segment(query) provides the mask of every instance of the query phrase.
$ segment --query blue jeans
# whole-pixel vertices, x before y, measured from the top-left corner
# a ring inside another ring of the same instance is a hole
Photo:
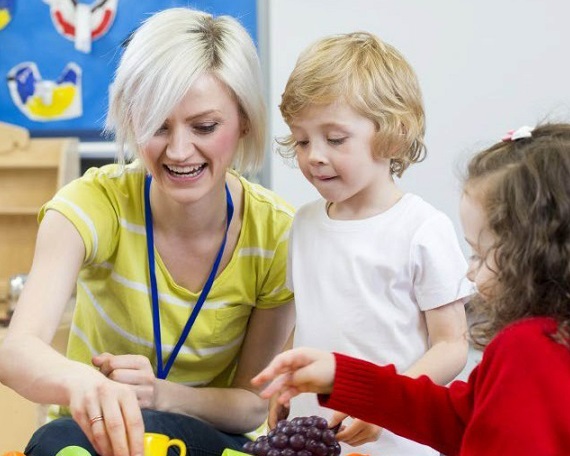
[[[178,414],[151,410],[142,410],[145,427],[145,432],[152,432],[164,434],[172,438],[180,439],[187,445],[187,456],[220,456],[225,448],[231,448],[239,451],[248,438],[237,434],[229,434],[219,431],[210,425],[194,418]],[[85,448],[93,455],[97,454],[76,422],[71,417],[64,417],[55,420],[39,428],[32,437],[25,450],[25,454],[29,456],[54,456],[64,447],[74,445]],[[171,446],[167,456],[178,456],[178,448]]]

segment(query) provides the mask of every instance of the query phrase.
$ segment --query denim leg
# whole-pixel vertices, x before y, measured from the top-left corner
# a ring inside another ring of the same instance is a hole
[[[31,456],[54,456],[63,448],[69,446],[78,446],[84,448],[93,455],[97,454],[81,429],[73,419],[69,417],[62,417],[48,423],[39,428],[32,436],[25,450],[25,454]]]
[[[182,440],[187,445],[187,456],[220,456],[225,448],[240,450],[242,446],[248,439],[242,435],[224,433],[203,422],[191,417],[173,413],[150,410],[142,410],[145,427],[145,431],[164,434],[170,437]],[[75,421],[67,416],[55,420],[39,428],[34,434],[25,450],[25,454],[29,456],[54,456],[64,447],[74,445],[84,448],[92,454],[97,454]],[[167,456],[178,456],[178,448],[171,446]]]

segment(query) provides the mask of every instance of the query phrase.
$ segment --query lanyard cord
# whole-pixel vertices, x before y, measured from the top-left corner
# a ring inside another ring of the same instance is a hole
[[[224,237],[208,278],[199,297],[173,350],[171,353],[165,366],[163,365],[160,316],[157,283],[155,269],[154,241],[152,215],[150,203],[150,186],[152,177],[147,175],[145,181],[144,195],[145,205],[145,221],[149,270],[149,274],[151,293],[154,337],[157,360],[157,376],[160,380],[166,378],[177,356],[193,325],[204,302],[205,302],[214,280],[220,263],[227,240],[227,236],[234,210],[233,202],[226,182],[225,186],[227,209],[227,221]]]

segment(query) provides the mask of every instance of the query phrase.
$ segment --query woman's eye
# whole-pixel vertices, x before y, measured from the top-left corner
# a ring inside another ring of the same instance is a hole
[[[165,134],[168,130],[168,126],[166,125],[162,125],[159,129],[155,131],[154,135],[157,136]]]
[[[340,145],[344,143],[346,139],[346,137],[341,137],[343,138],[328,138],[328,142],[333,145]]]
[[[218,123],[214,122],[212,123],[201,124],[194,126],[194,129],[203,134],[211,133],[215,131],[218,125]]]

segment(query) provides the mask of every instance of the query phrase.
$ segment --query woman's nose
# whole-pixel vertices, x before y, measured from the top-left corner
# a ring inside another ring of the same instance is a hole
[[[166,153],[168,158],[179,161],[183,161],[194,154],[196,148],[193,137],[187,130],[178,128],[173,130],[169,138]]]

